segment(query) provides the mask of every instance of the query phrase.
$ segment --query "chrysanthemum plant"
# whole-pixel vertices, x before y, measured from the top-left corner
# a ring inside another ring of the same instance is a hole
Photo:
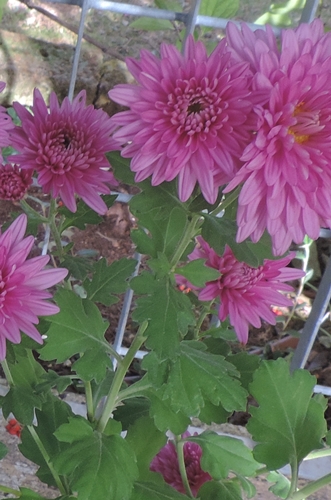
[[[315,378],[303,369],[290,373],[287,360],[264,361],[246,349],[250,326],[276,322],[271,306],[289,306],[293,288],[284,282],[302,278],[302,271],[287,267],[295,253],[287,253],[292,241],[300,245],[305,235],[316,239],[320,226],[331,227],[331,148],[331,34],[324,34],[321,21],[283,32],[279,45],[271,29],[255,32],[229,25],[226,36],[209,56],[202,43],[189,38],[183,54],[170,45],[161,45],[160,58],[144,50],[139,60],[128,59],[128,67],[138,83],[120,85],[110,91],[110,98],[129,108],[110,118],[102,111],[86,105],[84,92],[60,105],[53,93],[48,108],[36,89],[32,109],[13,104],[19,120],[15,126],[4,109],[0,109],[1,145],[14,147],[0,173],[0,192],[5,199],[21,200],[23,211],[0,235],[0,355],[10,391],[0,400],[4,417],[16,420],[22,426],[20,452],[38,466],[37,477],[58,490],[58,500],[141,500],[198,498],[202,500],[233,500],[255,497],[254,476],[266,475],[272,490],[279,498],[301,500],[331,480],[331,474],[297,490],[298,467],[304,459],[331,451],[324,415],[326,399],[313,394]],[[105,212],[117,199],[109,190],[118,183],[135,187],[129,208],[136,222],[130,237],[144,260],[143,270],[132,278],[137,262],[127,256],[109,264],[105,258],[95,261],[76,256],[72,244],[63,245],[65,229],[100,223]],[[130,287],[134,294],[131,322],[137,329],[126,355],[121,356],[103,336],[108,325],[101,312]],[[194,418],[208,425],[225,423],[233,412],[248,410],[250,417],[247,427],[256,445],[251,449],[238,439],[207,429],[200,433],[186,432]],[[28,257],[35,237],[25,236],[27,222],[50,228],[53,253],[47,256],[47,236],[42,256]],[[61,395],[77,378],[85,388],[86,416],[77,416]],[[138,351],[144,353],[139,380],[128,385],[124,379]],[[38,360],[60,363],[71,360],[71,374],[63,376],[42,367]],[[32,180],[49,198],[39,198],[41,210],[30,207],[29,187]],[[2,485],[1,489],[23,500],[44,498],[24,486],[18,491]],[[277,471],[288,463],[291,469],[289,480]],[[20,435],[16,421],[10,420],[10,432]]]

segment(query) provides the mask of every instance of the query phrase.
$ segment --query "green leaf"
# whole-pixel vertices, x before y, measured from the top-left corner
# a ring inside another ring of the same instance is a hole
[[[224,252],[226,244],[231,248],[234,254],[239,261],[242,261],[253,267],[257,267],[263,263],[264,259],[270,259],[275,258],[272,254],[270,240],[267,235],[263,236],[258,243],[252,243],[249,239],[239,244],[236,242],[237,226],[236,222],[223,217],[220,218],[203,213],[202,215],[205,220],[202,227],[202,236],[215,251],[218,255],[222,255]]]
[[[253,476],[257,470],[261,465],[254,460],[252,452],[240,439],[232,437],[219,435],[212,431],[206,431],[196,436],[192,436],[185,439],[197,443],[202,449],[201,464],[202,468],[209,473],[214,479],[219,480],[227,478],[230,472],[237,473],[246,476]]]
[[[20,490],[21,495],[19,497],[20,500],[48,500],[47,498],[40,495],[36,492],[28,488],[21,487]]]
[[[67,268],[72,276],[77,279],[81,281],[85,279],[87,275],[92,269],[92,264],[87,258],[81,257],[76,256],[66,255],[65,259],[61,263],[61,267]]]
[[[226,411],[221,404],[217,405],[213,405],[209,400],[205,400],[204,405],[199,414],[199,419],[206,424],[210,424],[214,423],[219,424],[228,422],[228,418],[232,413]]]
[[[222,18],[230,18],[234,16],[238,10],[239,6],[239,0],[222,0],[221,2],[218,0],[202,0],[199,12],[200,15]]]
[[[0,460],[6,456],[8,452],[8,450],[5,444],[1,442],[0,443]]]
[[[61,226],[61,233],[66,229],[73,226],[78,228],[84,230],[87,224],[99,224],[103,219],[94,210],[89,207],[81,200],[77,204],[77,211],[74,213],[64,206],[58,209],[59,214],[66,218]]]
[[[71,490],[78,492],[78,496],[80,500],[97,500],[114,499],[129,500],[131,496],[134,481],[138,478],[138,471],[133,451],[125,440],[117,435],[105,436],[94,431],[93,435],[82,440],[74,442],[71,446],[57,457],[55,464],[60,473],[69,473]]]
[[[54,387],[55,387],[60,394],[64,392],[66,389],[72,382],[71,378],[68,376],[59,376],[54,370],[49,370],[43,374],[41,378],[41,382],[36,385],[35,389],[37,393],[47,392]]]
[[[154,420],[156,426],[160,431],[165,432],[169,430],[177,435],[181,434],[186,431],[187,428],[190,423],[190,419],[182,411],[175,411],[171,408],[169,400],[163,400],[164,389],[160,389],[154,390],[150,389],[149,391],[146,391],[146,395],[150,400],[151,403],[150,408],[150,415]]]
[[[123,258],[114,262],[108,266],[106,258],[102,258],[94,264],[93,269],[94,274],[92,280],[86,279],[83,284],[84,287],[87,293],[87,298],[96,302],[100,302],[105,305],[110,305],[117,302],[118,298],[111,294],[115,293],[117,294],[125,292],[127,285],[127,281],[134,271],[137,263],[134,259]]]
[[[48,394],[47,400],[43,403],[41,410],[36,410],[36,417],[38,425],[34,427],[44,447],[52,462],[55,456],[60,455],[69,447],[69,444],[59,442],[54,435],[55,430],[64,423],[67,423],[69,418],[74,416],[70,406],[53,395]],[[21,437],[22,442],[19,446],[21,453],[27,458],[39,466],[37,473],[39,479],[49,485],[57,486],[47,464],[36,443],[32,437],[27,427],[23,428]]]
[[[166,359],[173,356],[177,349],[181,338],[187,333],[188,325],[194,323],[195,319],[192,312],[191,304],[187,296],[186,296],[174,288],[167,278],[154,281],[154,287],[150,289],[150,295],[139,298],[136,303],[138,305],[133,313],[133,319],[140,323],[146,320],[149,322],[145,334],[147,337],[146,346],[156,352],[159,360]]]
[[[71,443],[82,440],[82,439],[91,437],[93,433],[93,429],[88,421],[84,418],[77,415],[73,417],[69,417],[68,423],[62,424],[54,433],[55,437],[62,442]]]
[[[242,500],[241,488],[238,483],[229,480],[227,481],[219,482],[213,481],[209,481],[203,484],[201,488],[199,489],[198,496],[200,500]]]
[[[317,379],[305,370],[296,370],[290,375],[288,363],[282,358],[276,361],[264,361],[256,372],[253,381],[250,385],[251,393],[259,405],[258,409],[252,406],[249,410],[252,416],[248,423],[247,429],[252,435],[253,439],[259,443],[254,450],[254,457],[260,462],[266,464],[269,469],[274,470],[280,468],[286,464],[290,463],[292,468],[297,468],[298,464],[313,450],[322,447],[322,440],[326,432],[326,423],[324,417],[324,408],[321,403],[312,399],[313,390]]]
[[[146,416],[135,421],[135,423],[129,427],[126,439],[128,443],[134,451],[136,456],[139,472],[139,480],[148,480],[151,474],[149,467],[152,460],[158,452],[167,442],[167,438],[165,434],[159,431],[150,417]],[[147,435],[149,439],[145,439]]]
[[[144,482],[140,481],[135,483],[134,488],[133,496],[129,499],[132,500],[187,500],[189,497],[180,493],[173,488],[167,484],[159,484],[152,482]]]
[[[252,355],[246,352],[239,352],[239,353],[227,357],[227,360],[235,366],[240,373],[240,379],[243,386],[247,390],[249,389],[249,385],[253,379],[253,375],[260,365],[261,360],[257,355]]]
[[[19,422],[24,425],[28,425],[32,424],[34,417],[34,412],[35,408],[41,408],[42,404],[42,398],[36,394],[35,394],[33,390],[22,386],[13,386],[4,397],[1,404],[4,417],[7,418],[11,412]]]
[[[47,342],[40,352],[41,359],[57,359],[59,364],[77,353],[84,353],[89,349],[94,348],[101,352],[108,351],[109,346],[104,337],[104,333],[108,325],[103,319],[99,310],[96,305],[86,299],[82,299],[69,290],[62,289],[55,295],[55,299],[61,311],[57,314],[47,319],[52,323],[47,333]]]
[[[130,28],[133,28],[139,30],[155,31],[164,30],[174,30],[174,26],[173,25],[170,21],[166,20],[151,18],[143,16],[139,18],[130,23]]]
[[[121,156],[119,151],[112,151],[105,154],[112,167],[116,179],[120,180],[125,183],[130,185],[134,185],[136,184],[134,180],[135,175],[130,169],[130,159],[124,158]]]
[[[177,12],[182,12],[182,6],[178,1],[174,0],[155,0],[155,4],[158,8],[166,10],[171,10]]]
[[[146,399],[139,397],[125,400],[121,406],[118,406],[114,412],[114,417],[117,421],[121,422],[123,430],[127,430],[130,425],[134,424],[135,421],[144,416],[148,416],[150,409],[150,402]]]
[[[183,267],[177,268],[175,272],[180,275],[184,276],[187,280],[195,286],[200,287],[204,287],[207,281],[212,281],[217,280],[221,276],[220,272],[213,268],[205,266],[206,259],[197,259],[190,262]]]
[[[202,343],[193,341],[182,341],[180,347],[180,353],[175,359],[171,365],[165,388],[164,398],[170,398],[172,408],[176,411],[180,410],[188,416],[197,416],[200,410],[204,405],[205,399],[216,405],[221,403],[226,411],[243,410],[246,408],[246,399],[247,393],[241,386],[237,379],[238,373],[234,366],[226,361],[223,356],[215,355],[205,351],[206,347]]]
[[[278,471],[272,471],[266,476],[267,481],[274,483],[269,489],[275,495],[283,499],[286,499],[290,490],[291,483],[289,479],[281,473]]]
[[[88,382],[92,381],[94,379],[96,383],[100,383],[104,378],[106,374],[107,369],[112,367],[112,363],[109,356],[106,352],[98,350],[93,349],[89,349],[73,364],[72,368],[83,381]]]

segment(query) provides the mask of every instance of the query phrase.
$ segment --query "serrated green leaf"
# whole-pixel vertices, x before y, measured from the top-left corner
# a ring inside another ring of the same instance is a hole
[[[0,443],[0,460],[6,456],[8,452],[8,450],[5,444],[1,442]]]
[[[239,7],[239,0],[222,0],[222,3],[218,0],[202,0],[199,12],[201,16],[202,15],[221,18],[229,18],[233,17],[236,13]]]
[[[146,482],[140,481],[135,483],[133,493],[130,499],[131,500],[187,500],[189,497],[180,493],[173,488],[167,484],[159,484],[152,482]]]
[[[166,30],[174,30],[174,26],[173,25],[170,21],[166,20],[146,17],[143,16],[139,18],[130,23],[130,28],[133,28],[139,30],[153,31]]]
[[[64,206],[58,209],[59,214],[65,217],[65,219],[61,226],[61,233],[66,229],[73,226],[78,228],[84,230],[87,224],[99,224],[103,219],[94,210],[89,207],[81,200],[77,204],[77,209],[75,213],[71,212],[69,209]]]
[[[1,405],[4,417],[7,418],[11,412],[19,422],[24,425],[30,425],[33,421],[35,408],[41,408],[43,399],[40,395],[38,395],[31,389],[21,386],[12,386],[6,395],[3,397]]]
[[[61,425],[54,433],[55,437],[62,442],[71,443],[82,440],[82,439],[91,437],[93,433],[93,429],[88,421],[84,418],[78,415],[73,417],[69,417],[68,422]]]
[[[134,185],[136,184],[134,180],[135,175],[130,169],[130,159],[122,157],[119,151],[112,151],[105,154],[112,167],[116,179],[120,180],[125,183],[130,185]]]
[[[200,500],[242,500],[241,488],[238,483],[229,480],[227,481],[219,482],[213,481],[209,481],[205,483],[201,487],[198,492],[198,496]]]
[[[204,470],[210,473],[213,478],[219,480],[227,478],[230,472],[237,473],[248,477],[254,475],[257,470],[261,465],[254,460],[252,452],[241,440],[233,437],[219,435],[212,431],[206,431],[201,434],[186,438],[186,440],[195,442],[202,448],[203,452],[201,458],[201,465]]]
[[[149,399],[151,403],[150,408],[150,415],[154,420],[156,426],[160,431],[165,432],[169,430],[177,435],[181,434],[186,431],[187,428],[190,423],[190,419],[182,411],[174,411],[171,407],[168,400],[163,400],[164,389],[159,389],[155,390],[151,389],[146,391],[146,395]]]
[[[69,405],[51,394],[48,394],[47,400],[43,404],[41,410],[36,409],[36,417],[38,425],[34,427],[35,431],[38,435],[52,463],[56,455],[61,454],[68,448],[69,444],[60,442],[55,438],[54,433],[57,428],[64,423],[67,423],[69,418],[74,416],[74,415]],[[50,472],[48,466],[35,441],[32,437],[27,427],[22,429],[21,441],[19,448],[22,454],[27,458],[39,466],[36,476],[48,485],[57,486],[53,476]]]
[[[116,499],[129,500],[131,496],[134,481],[138,478],[138,471],[133,451],[125,440],[118,435],[106,436],[94,431],[93,435],[83,440],[75,442],[69,448],[59,455],[55,461],[55,465],[60,473],[69,473],[71,490],[78,492],[79,500],[95,500]]]
[[[249,384],[252,382],[254,373],[258,368],[260,364],[261,360],[258,356],[249,354],[246,352],[241,352],[227,357],[227,360],[235,366],[240,373],[240,379],[241,383],[246,390],[250,389],[249,388]]]
[[[165,433],[159,431],[150,417],[146,416],[136,420],[134,424],[129,427],[126,439],[133,450],[137,459],[140,480],[148,480],[150,476],[150,463],[159,450],[166,444],[167,440]],[[147,435],[149,439],[145,439]]]
[[[96,383],[100,383],[104,378],[106,374],[107,369],[112,367],[112,363],[108,354],[102,351],[93,349],[89,349],[73,364],[72,368],[77,374],[84,382],[89,382],[94,379]]]
[[[276,361],[264,361],[255,373],[253,381],[250,385],[250,392],[260,406],[257,408],[252,406],[249,410],[252,416],[248,423],[247,428],[255,441],[259,443],[254,450],[254,455],[257,460],[267,465],[268,469],[275,470],[289,463],[292,468],[297,468],[299,463],[313,450],[322,447],[322,440],[326,432],[326,423],[324,417],[324,409],[321,403],[312,399],[313,390],[317,380],[305,370],[296,370],[290,375],[288,364],[283,358]]]
[[[230,247],[237,259],[244,262],[253,267],[257,267],[263,263],[264,259],[270,259],[275,258],[272,254],[270,243],[267,234],[257,243],[252,243],[249,239],[239,244],[236,242],[237,226],[236,222],[223,217],[219,218],[208,214],[202,214],[205,220],[202,227],[202,236],[215,251],[218,255],[222,255],[224,252],[226,244]]]
[[[145,334],[147,337],[146,346],[151,349],[154,349],[160,361],[173,356],[179,345],[180,339],[186,334],[189,324],[193,324],[195,320],[192,311],[192,307],[190,301],[184,294],[173,288],[172,284],[166,278],[155,282],[154,290],[151,290],[151,295],[142,297],[137,300],[137,306],[133,313],[133,319],[140,323],[146,320],[149,322]]]
[[[139,397],[125,400],[121,406],[118,406],[114,412],[114,417],[117,421],[121,422],[123,430],[127,430],[130,425],[134,424],[136,420],[142,417],[149,415],[150,407],[150,403],[147,399]]]
[[[92,263],[85,258],[76,256],[66,255],[65,259],[61,263],[61,267],[64,267],[69,270],[70,274],[75,278],[81,281],[85,279],[87,275],[92,269]]]
[[[212,281],[216,280],[221,276],[220,272],[213,268],[205,266],[206,259],[196,259],[191,261],[183,267],[177,268],[175,272],[180,275],[185,277],[189,282],[198,287],[204,287],[207,281]]]
[[[179,353],[171,365],[167,379],[164,395],[164,399],[169,398],[172,407],[175,411],[179,410],[189,416],[197,416],[204,405],[205,399],[216,405],[221,403],[226,411],[243,410],[246,408],[246,398],[247,394],[240,384],[236,377],[238,373],[234,366],[227,362],[223,356],[215,355],[206,351],[205,347],[202,343],[193,341],[183,341],[180,346]]]
[[[60,394],[64,392],[66,389],[72,382],[71,378],[68,376],[59,376],[54,370],[49,370],[43,374],[40,379],[41,381],[34,387],[37,393],[47,392],[51,389],[55,387]]]
[[[127,285],[127,281],[134,271],[137,263],[134,259],[123,258],[114,262],[108,266],[105,258],[102,258],[94,264],[93,269],[94,272],[92,280],[86,279],[83,284],[84,287],[87,293],[87,298],[96,302],[100,302],[105,305],[109,305],[117,302],[118,298],[113,295],[115,293],[117,294],[125,292]]]
[[[201,421],[209,425],[213,423],[219,424],[227,422],[229,417],[232,413],[226,411],[221,404],[217,405],[213,405],[209,400],[205,400],[204,405],[200,412],[198,416]]]
[[[286,499],[290,490],[291,483],[289,479],[281,473],[278,471],[273,471],[268,474],[266,478],[268,482],[275,483],[268,489],[277,496],[283,499]]]
[[[71,291],[62,289],[55,296],[55,300],[60,308],[60,312],[53,316],[47,318],[52,323],[47,333],[47,342],[40,352],[41,359],[57,359],[59,364],[77,353],[84,353],[89,349],[94,348],[102,352],[109,350],[109,346],[104,337],[104,333],[108,325],[103,319],[99,310],[96,305],[86,299],[82,299]]]
[[[21,487],[19,491],[20,491],[21,495],[19,497],[20,500],[48,500],[47,498],[40,495],[36,492],[28,488]]]

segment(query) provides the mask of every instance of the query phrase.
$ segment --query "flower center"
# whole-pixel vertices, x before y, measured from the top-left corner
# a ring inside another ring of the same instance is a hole
[[[309,140],[310,136],[324,128],[320,123],[320,113],[317,111],[309,111],[305,110],[305,104],[302,100],[295,108],[292,117],[296,119],[296,123],[288,128],[288,133],[294,136],[295,142],[299,144],[302,144]]]

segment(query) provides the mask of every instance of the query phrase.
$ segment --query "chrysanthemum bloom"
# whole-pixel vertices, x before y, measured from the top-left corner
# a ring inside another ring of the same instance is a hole
[[[154,458],[151,463],[150,468],[152,471],[161,473],[166,483],[170,485],[178,491],[185,494],[185,490],[180,473],[176,448],[173,442],[169,441]],[[206,482],[212,479],[209,474],[201,469],[200,460],[201,460],[202,450],[198,444],[191,442],[185,442],[183,449],[186,472],[188,481],[193,495],[196,496],[200,487]],[[187,437],[191,435],[187,432],[181,437]]]
[[[5,164],[7,165],[0,165],[0,199],[5,200],[17,201],[23,198],[32,182],[32,170],[22,170],[16,165]]]
[[[197,237],[198,245],[189,256],[189,260],[206,259],[205,265],[219,271],[222,275],[216,280],[207,282],[204,288],[200,290],[198,297],[202,301],[210,301],[218,298],[220,302],[218,314],[219,318],[223,322],[228,316],[230,323],[233,327],[240,342],[247,343],[250,324],[257,328],[261,327],[261,318],[271,324],[276,324],[275,315],[272,311],[271,306],[292,306],[292,301],[280,292],[288,292],[293,291],[293,287],[283,282],[301,278],[305,273],[300,270],[286,267],[295,256],[294,252],[279,260],[264,260],[263,265],[254,268],[243,262],[237,260],[231,249],[227,245],[222,256],[217,255],[214,251],[202,237]]]
[[[21,340],[21,332],[26,334],[38,343],[42,344],[42,339],[35,326],[39,321],[37,316],[44,316],[56,314],[60,310],[57,306],[45,301],[53,296],[44,289],[54,285],[63,279],[67,274],[67,269],[43,269],[49,260],[49,256],[41,256],[26,260],[34,242],[33,236],[24,237],[27,224],[27,216],[22,213],[0,237],[0,360],[5,359],[6,351],[6,339],[17,345]]]
[[[152,186],[178,178],[178,194],[182,202],[188,200],[197,182],[205,199],[210,203],[214,203],[217,197],[219,187],[230,180],[238,169],[238,159],[241,155],[244,147],[249,143],[252,124],[250,117],[252,105],[249,99],[249,91],[247,82],[248,64],[233,61],[225,46],[225,40],[221,41],[209,57],[203,44],[190,38],[187,43],[184,56],[172,45],[161,44],[161,59],[146,51],[141,51],[141,60],[127,59],[128,68],[137,81],[137,85],[125,84],[119,85],[109,92],[110,98],[122,105],[127,106],[131,109],[112,116],[112,122],[121,128],[113,136],[123,148],[121,153],[123,157],[132,158],[131,169],[136,172],[135,181],[140,182],[152,175]]]
[[[261,32],[251,33],[246,26],[240,31],[232,24],[227,30],[228,41],[238,60],[249,62],[252,70],[256,72],[252,85],[254,91],[270,93],[265,104],[254,107],[258,122],[255,138],[242,155],[243,166],[224,191],[228,192],[244,182],[239,198],[239,206],[237,216],[238,229],[237,240],[242,241],[250,236],[254,242],[258,241],[266,228],[272,238],[274,255],[281,255],[288,249],[292,241],[301,244],[306,234],[314,240],[319,236],[320,227],[331,227],[331,33],[323,34],[323,23],[316,19],[311,25],[303,24],[294,30],[283,30],[281,41],[281,52],[277,49],[275,37],[270,29],[266,35]]]
[[[44,193],[50,193],[54,198],[60,196],[63,202],[72,213],[76,211],[75,193],[81,197],[92,209],[101,214],[105,213],[107,207],[99,194],[109,194],[109,188],[105,183],[113,185],[118,184],[113,175],[109,170],[109,162],[105,156],[106,152],[114,149],[114,142],[110,136],[112,129],[108,115],[102,109],[96,110],[92,105],[85,107],[86,95],[85,90],[79,93],[72,103],[66,97],[60,107],[55,93],[51,93],[49,111],[38,89],[34,90],[33,115],[25,107],[18,103],[13,104],[14,108],[22,123],[21,127],[16,126],[11,135],[12,145],[20,154],[11,156],[9,160],[20,164],[21,169],[29,169],[36,170],[38,174],[38,182],[42,187]]]
[[[0,106],[0,148],[5,147],[9,145],[9,136],[8,131],[12,129],[14,125],[11,118],[7,113],[6,109],[2,106]],[[4,89],[6,84],[5,83],[0,81],[0,91],[1,93]],[[4,160],[3,159],[0,149],[0,161]]]

